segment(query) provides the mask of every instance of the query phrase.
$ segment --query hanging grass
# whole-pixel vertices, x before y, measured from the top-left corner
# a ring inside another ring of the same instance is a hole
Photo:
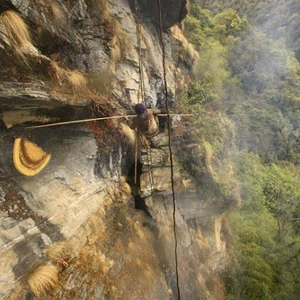
[[[58,269],[56,266],[52,265],[46,265],[40,267],[29,277],[28,282],[30,288],[33,293],[38,297],[46,294],[47,291],[51,291],[57,284],[59,280],[58,277]]]
[[[27,54],[31,52],[37,52],[36,48],[33,46],[31,37],[29,31],[28,27],[19,14],[11,10],[7,10],[0,15],[0,24],[4,27],[6,32],[6,36],[12,51],[16,56],[21,63],[27,66],[30,66],[29,58]]]
[[[208,142],[204,141],[203,144],[203,146],[205,150],[205,162],[207,170],[210,175],[213,175],[214,173],[211,163],[211,162],[213,155],[213,149],[211,145]]]
[[[66,20],[65,15],[62,9],[58,3],[54,2],[50,2],[49,7],[52,18],[54,24],[59,25],[63,24],[65,21]]]
[[[61,67],[55,62],[51,62],[52,72],[53,77],[56,79],[61,86],[66,86],[76,92],[81,91],[87,89],[87,80],[83,74],[82,74],[78,71],[65,69]]]

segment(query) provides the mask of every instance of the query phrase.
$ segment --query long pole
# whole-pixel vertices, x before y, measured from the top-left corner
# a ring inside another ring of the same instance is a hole
[[[56,126],[72,124],[88,122],[103,120],[114,119],[123,118],[126,116],[111,116],[109,117],[103,117],[95,118],[85,119],[70,121],[60,122],[47,124],[34,126],[26,127],[28,129],[40,128]],[[135,117],[135,115],[130,115],[126,117],[130,118]]]
[[[96,121],[112,119],[125,118],[125,117],[130,118],[136,117],[136,115],[129,115],[127,116],[117,116],[103,117],[95,118],[85,119],[70,121],[60,122],[47,124],[32,126],[26,127],[26,129],[30,129],[41,128],[57,126],[64,125],[80,123]],[[184,116],[192,116],[192,114],[169,114],[170,115],[175,116],[175,115]],[[157,114],[157,116],[169,116],[166,114]]]

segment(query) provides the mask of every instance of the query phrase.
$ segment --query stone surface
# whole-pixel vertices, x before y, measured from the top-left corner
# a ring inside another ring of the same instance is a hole
[[[166,29],[177,23],[181,22],[185,17],[187,13],[187,9],[186,7],[187,1],[185,0],[160,0],[161,7],[162,25],[164,29]],[[138,1],[138,9],[140,9],[142,13],[148,17],[151,17],[152,22],[158,25],[159,24],[158,17],[158,2],[156,1],[147,0],[140,3]],[[135,9],[135,4],[134,0],[130,0],[132,8]]]
[[[2,155],[0,161],[2,200],[0,204],[0,209],[4,212],[0,219],[0,236],[1,240],[0,251],[4,257],[9,253],[14,253],[20,259],[11,262],[16,280],[25,274],[35,262],[39,262],[45,249],[54,243],[69,238],[74,235],[87,218],[101,206],[107,194],[106,189],[113,185],[115,181],[102,179],[94,172],[97,156],[97,145],[92,133],[81,125],[38,130],[29,132],[30,138],[52,155],[50,162],[41,173],[33,177],[27,177],[20,174],[15,170],[12,161],[13,137],[2,132],[0,140],[0,147]],[[120,172],[115,169],[106,171],[114,174]],[[5,282],[6,274],[2,273],[4,277],[0,282]],[[5,174],[10,174],[7,178]]]
[[[28,83],[6,82],[1,82],[0,87],[0,99],[3,108],[13,108],[17,109],[28,108],[53,108],[63,104],[59,99],[50,96],[49,91],[49,87],[43,85],[39,83]]]

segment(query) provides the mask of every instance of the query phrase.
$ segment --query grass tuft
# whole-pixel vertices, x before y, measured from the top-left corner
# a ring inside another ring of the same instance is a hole
[[[128,141],[131,145],[135,145],[136,141],[136,136],[135,131],[131,129],[128,125],[121,123],[121,129],[123,133],[127,139]]]
[[[120,187],[121,192],[125,194],[127,196],[131,196],[132,192],[130,185],[126,182],[123,184],[122,183],[121,189]]]
[[[208,142],[204,141],[203,144],[203,146],[205,150],[205,162],[207,170],[210,175],[213,175],[214,173],[211,162],[213,155],[213,149],[211,145]]]
[[[58,269],[56,266],[52,265],[45,265],[40,267],[29,277],[28,282],[30,288],[33,293],[37,296],[45,295],[47,291],[49,291],[53,289],[57,284],[59,280],[58,279]]]
[[[60,85],[62,86],[66,86],[70,88],[75,92],[83,91],[83,90],[87,89],[87,80],[84,75],[83,75],[78,71],[74,70],[74,71],[61,68],[56,62],[51,62],[51,65],[53,70],[54,76],[57,80]]]
[[[69,261],[72,253],[73,251],[72,247],[66,242],[61,242],[56,244],[47,250],[47,257],[55,264],[64,264],[64,263]]]
[[[113,89],[113,85],[116,80],[115,76],[112,73],[109,69],[103,69],[105,70],[100,70],[96,72],[98,73],[89,74],[88,79],[88,85],[92,92],[100,94],[110,94]]]
[[[121,42],[119,37],[115,35],[112,40],[111,44],[110,55],[111,60],[113,63],[117,63],[121,61],[122,55],[120,44]]]
[[[112,29],[111,29],[113,36],[113,37],[111,41],[111,46],[110,53],[111,61],[115,64],[120,62],[125,57],[126,53],[128,53],[132,51],[133,47],[132,43],[128,35],[121,26],[119,22],[114,21],[111,25],[112,25]]]
[[[87,79],[78,71],[67,71],[66,76],[67,81],[72,88],[76,91],[80,91],[81,89],[86,87],[87,85]]]
[[[50,11],[52,17],[53,23],[57,25],[62,24],[65,22],[65,15],[61,8],[59,4],[55,2],[51,2],[49,5]]]
[[[33,45],[32,42],[28,27],[19,14],[11,10],[8,10],[3,12],[0,16],[0,22],[4,27],[6,32],[6,36],[9,42],[11,48],[13,52],[17,57],[22,64],[29,66],[29,61],[28,56],[25,55],[31,52],[35,52],[37,51]]]
[[[180,28],[176,25],[170,28],[172,36],[176,39],[182,44],[183,50],[184,51],[178,51],[180,52],[179,55],[183,58],[181,59],[186,60],[192,63],[196,61],[199,57],[199,55],[197,51],[196,51],[191,43],[189,43],[185,36],[183,34]]]
[[[99,12],[103,19],[108,20],[108,22],[112,18],[110,9],[106,0],[93,0],[95,4],[99,11]]]
[[[111,10],[108,4],[108,1],[106,0],[87,0],[85,1],[88,7],[89,11],[92,16],[96,18],[101,19],[106,22],[111,22],[113,18],[111,12]]]

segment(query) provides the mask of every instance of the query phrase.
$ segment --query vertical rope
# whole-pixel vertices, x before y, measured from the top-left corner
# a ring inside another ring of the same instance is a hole
[[[138,98],[138,102],[142,102],[139,100],[141,99],[146,106],[145,97],[144,81],[143,70],[142,50],[141,41],[141,36],[142,28],[140,22],[140,20],[138,14],[138,0],[135,0],[135,14],[137,41],[138,50],[139,64],[139,83]],[[149,149],[147,146],[147,158],[149,169],[148,169],[151,192],[152,194],[154,184],[153,175],[151,166],[152,162],[152,160],[151,149],[149,145]],[[135,174],[137,174],[137,159],[135,162]],[[138,138],[139,134],[136,134],[136,138]],[[135,182],[136,184],[136,180],[135,178]]]
[[[145,104],[144,94],[143,77],[142,57],[141,39],[141,26],[138,21],[137,26],[137,39],[138,47],[139,65],[139,78],[140,76],[139,85],[139,90],[138,95],[139,99],[141,99]],[[138,102],[140,102],[139,100]]]
[[[164,82],[165,100],[166,111],[167,117],[168,137],[171,169],[171,185],[172,189],[173,211],[173,227],[175,246],[174,250],[175,256],[175,265],[176,279],[176,283],[178,298],[180,300],[181,297],[180,292],[179,282],[178,261],[178,245],[176,227],[176,204],[174,184],[174,171],[173,154],[171,144],[171,120],[169,111],[168,100],[168,94],[166,74],[165,47],[163,37],[162,25],[161,2],[160,0],[157,0],[158,8],[158,15],[160,34],[160,40],[162,49],[163,71]]]
[[[138,153],[139,144],[138,146],[139,139],[139,136],[136,130],[135,132],[135,152],[134,165],[135,163],[134,168],[134,184],[137,184],[137,169]]]
[[[137,43],[138,48],[139,66],[139,76],[140,78],[139,82],[138,101],[139,102],[140,98],[145,104],[144,89],[144,82],[143,73],[142,56],[141,37],[141,30],[142,30],[138,14],[138,0],[135,0],[135,13],[136,17],[135,19],[136,23]]]
[[[141,91],[142,99],[145,104],[146,104],[145,99],[145,89],[143,67],[143,61],[142,56],[143,58],[142,47],[141,41],[142,31],[142,27],[140,23],[138,27],[139,31],[138,33],[139,37],[139,68],[140,78],[140,82],[141,88],[140,86]]]

